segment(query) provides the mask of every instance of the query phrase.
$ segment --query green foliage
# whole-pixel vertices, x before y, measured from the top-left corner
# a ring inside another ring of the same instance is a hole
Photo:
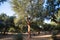
[[[4,32],[4,35],[6,31],[7,33],[9,30],[9,28],[14,27],[15,27],[14,20],[15,16],[7,16],[6,14],[2,13],[0,16],[0,30],[3,30],[0,32]]]
[[[23,32],[25,33],[29,31],[27,31],[28,29],[28,27],[27,26],[23,26],[22,31]]]
[[[32,32],[34,29],[34,31],[38,31],[43,30],[36,24],[38,23],[32,22],[31,25],[32,30],[33,28]]]
[[[3,3],[7,1],[8,0],[0,0],[0,6],[1,4],[2,3]]]
[[[42,11],[43,10],[42,7],[43,9],[42,5],[43,7],[42,2],[44,1],[41,1],[37,0],[37,3],[36,4],[32,3],[32,1],[28,0],[21,0],[23,1],[16,0],[12,0],[12,6],[14,11],[15,11],[19,18],[19,22],[21,20],[25,20],[25,17],[29,16],[28,15],[32,17],[33,20],[35,17],[39,17],[38,18],[42,16],[41,10]],[[31,5],[31,9],[30,7]],[[34,2],[35,1],[33,1],[33,2]],[[38,1],[39,1],[39,2],[38,3]],[[41,2],[41,3],[40,4],[40,2]],[[39,7],[39,8],[38,9],[38,7]],[[39,11],[40,11],[40,12],[39,13]]]
[[[43,30],[48,31],[50,31],[54,30],[55,26],[55,25],[48,24],[44,24],[43,26]]]
[[[47,16],[50,16],[50,18],[53,22],[58,23],[60,22],[56,20],[59,20],[56,18],[60,17],[58,16],[60,7],[59,8],[60,1],[58,0],[47,0],[47,4],[46,8],[47,12]],[[56,8],[57,5],[58,8]]]
[[[15,32],[15,29],[13,28],[9,28],[9,32]]]
[[[56,2],[56,0],[47,0],[47,4],[45,10],[43,6],[44,2],[43,0],[37,0],[35,4],[34,0],[12,0],[11,4],[12,2],[12,7],[15,12],[18,16],[19,17],[15,19],[15,24],[17,25],[22,29],[24,25],[27,25],[26,20],[25,18],[29,16],[31,17],[31,20],[30,20],[32,24],[31,23],[31,28],[36,29],[41,29],[39,28],[40,24],[42,26],[44,26],[44,30],[45,30],[49,29],[49,32],[51,30],[55,30],[56,25],[55,27],[55,25],[45,24],[46,25],[42,24],[45,22],[43,22],[46,17],[47,20],[52,19],[50,20],[56,23],[60,22],[56,20],[60,20],[58,18],[60,17],[57,17],[58,12],[59,10],[58,11],[59,8],[56,9],[56,6],[60,6],[58,4],[58,2],[60,2],[60,1],[58,1]],[[55,5],[55,1],[56,3]],[[60,15],[59,14],[59,16],[60,16]],[[32,23],[33,22],[35,23]]]
[[[26,17],[30,16],[31,18],[30,22],[31,21],[32,22],[36,21],[34,22],[38,22],[38,24],[42,24],[44,19],[43,16],[44,18],[43,13],[44,15],[43,9],[43,5],[44,1],[42,0],[37,0],[35,3],[34,0],[12,0],[11,4],[12,2],[12,7],[15,12],[18,16],[18,18],[16,18],[15,23],[15,24],[19,24],[21,29],[22,28],[23,28],[24,25],[27,25],[26,20],[27,20]],[[42,11],[42,12],[41,13],[41,11]],[[35,25],[35,27],[36,27],[36,26]]]
[[[60,30],[60,25],[57,25],[55,28],[55,30]]]

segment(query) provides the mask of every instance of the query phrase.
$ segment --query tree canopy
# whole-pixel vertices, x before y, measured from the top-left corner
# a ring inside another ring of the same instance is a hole
[[[8,0],[0,0],[0,5],[5,2]]]
[[[52,21],[56,23],[56,24],[60,24],[60,19],[59,21],[60,17],[59,14],[60,16],[60,11],[59,13],[60,9],[60,6],[59,8],[60,4],[60,1],[59,0],[12,0],[11,4],[12,2],[12,7],[14,11],[15,11],[18,16],[18,17],[15,21],[18,23],[22,24],[21,25],[25,24],[26,26],[26,19],[24,18],[29,17],[30,17],[30,20],[33,24],[33,22],[37,24],[38,26],[43,25],[44,25],[44,21],[45,19],[50,20],[51,20],[52,23]],[[46,5],[45,6],[47,7],[43,8],[45,7],[43,6],[45,2],[46,1]],[[16,20],[17,20],[18,21],[16,21]],[[21,22],[20,23],[20,21],[21,21]]]
[[[14,20],[15,16],[7,16],[7,15],[3,13],[1,14],[0,15],[0,30],[1,34],[3,31],[5,35],[5,32],[9,32],[9,31],[11,27],[15,28]]]

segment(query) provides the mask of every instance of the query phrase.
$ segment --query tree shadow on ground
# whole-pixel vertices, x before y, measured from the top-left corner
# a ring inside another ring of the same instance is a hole
[[[21,33],[17,33],[19,34],[4,34],[6,35],[0,34],[0,39],[5,40],[20,40],[21,39],[22,40],[23,38]]]
[[[0,39],[12,37],[15,35],[12,34],[0,34]]]

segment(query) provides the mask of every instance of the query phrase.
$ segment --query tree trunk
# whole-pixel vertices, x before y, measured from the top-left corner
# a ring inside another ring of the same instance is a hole
[[[31,37],[30,26],[30,20],[27,16],[27,20],[28,32],[28,39],[32,38]]]
[[[29,38],[31,38],[30,27],[30,25],[28,25],[28,34]]]
[[[38,36],[40,33],[40,31],[38,31]]]

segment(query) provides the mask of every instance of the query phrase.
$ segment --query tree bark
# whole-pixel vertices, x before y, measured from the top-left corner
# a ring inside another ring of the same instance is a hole
[[[28,37],[30,40],[31,36],[30,27],[30,20],[31,19],[27,18],[27,22],[28,30]]]

